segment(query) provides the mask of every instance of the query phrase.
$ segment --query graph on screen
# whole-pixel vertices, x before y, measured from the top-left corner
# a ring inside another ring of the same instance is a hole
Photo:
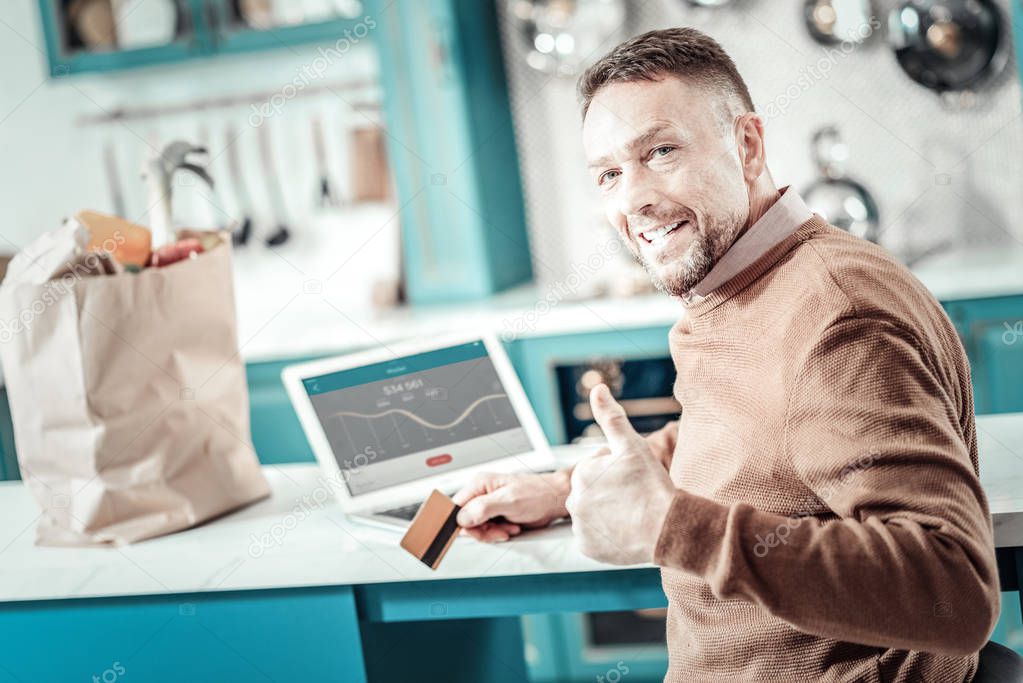
[[[337,422],[351,452],[356,453],[364,451],[367,445],[372,446],[375,453],[384,458],[416,452],[435,445],[452,443],[490,434],[519,426],[507,396],[504,392],[490,393],[475,399],[459,412],[449,399],[449,392],[402,392],[392,399],[385,399],[377,404],[401,403],[399,405],[372,412],[347,409],[335,411],[329,418]]]
[[[306,387],[334,453],[342,467],[357,455],[371,452],[376,463],[453,444],[464,444],[463,457],[481,458],[494,443],[493,435],[504,434],[504,445],[511,438],[515,444],[528,441],[495,367],[481,341],[306,380]]]

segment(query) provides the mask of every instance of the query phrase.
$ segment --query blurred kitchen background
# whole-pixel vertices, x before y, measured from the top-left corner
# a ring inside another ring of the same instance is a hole
[[[679,315],[677,305],[650,290],[644,272],[628,258],[606,223],[585,168],[574,87],[578,72],[622,39],[653,28],[690,24],[715,36],[736,61],[766,122],[769,166],[780,185],[792,185],[833,222],[886,247],[912,268],[947,308],[972,359],[978,413],[1023,411],[1023,129],[1020,82],[1014,45],[1021,35],[1021,0],[186,0],[9,0],[0,7],[0,133],[1,251],[8,256],[80,209],[91,208],[147,225],[153,208],[140,172],[147,161],[175,139],[206,147],[211,186],[194,174],[177,175],[172,216],[179,226],[232,229],[241,354],[247,363],[255,448],[263,463],[314,460],[278,380],[285,363],[465,326],[498,328],[552,443],[593,437],[585,392],[598,381],[608,381],[641,429],[653,430],[678,411],[664,333]],[[627,658],[634,671],[664,671],[663,620],[658,613],[546,615],[526,619],[530,663],[536,680],[588,680]],[[0,476],[19,477],[5,394],[0,412]],[[1018,599],[1012,598],[994,639],[1023,651]]]

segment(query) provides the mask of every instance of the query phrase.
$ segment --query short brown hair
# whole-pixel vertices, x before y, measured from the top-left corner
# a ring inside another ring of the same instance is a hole
[[[669,74],[717,91],[729,98],[737,98],[740,105],[750,112],[755,111],[747,86],[732,60],[717,41],[694,28],[678,27],[647,32],[618,45],[583,73],[578,82],[578,92],[584,119],[593,98],[601,87],[614,83],[644,80],[655,81]]]

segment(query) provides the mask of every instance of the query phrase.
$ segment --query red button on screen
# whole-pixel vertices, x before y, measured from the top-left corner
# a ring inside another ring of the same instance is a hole
[[[452,456],[449,454],[444,454],[440,455],[434,456],[426,459],[426,464],[430,467],[434,467],[449,463],[452,461]]]

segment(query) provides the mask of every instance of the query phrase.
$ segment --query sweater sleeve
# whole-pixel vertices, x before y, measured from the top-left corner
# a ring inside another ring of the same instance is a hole
[[[969,457],[973,433],[964,435],[957,417],[959,411],[912,335],[887,322],[852,317],[830,326],[795,377],[786,417],[786,450],[796,473],[809,490],[809,498],[824,504],[832,514],[791,517],[760,511],[742,503],[724,505],[680,490],[673,501],[654,550],[656,563],[703,577],[719,599],[743,599],[753,602],[802,631],[819,636],[880,647],[965,656],[982,648],[998,616],[999,588],[987,502]]]

